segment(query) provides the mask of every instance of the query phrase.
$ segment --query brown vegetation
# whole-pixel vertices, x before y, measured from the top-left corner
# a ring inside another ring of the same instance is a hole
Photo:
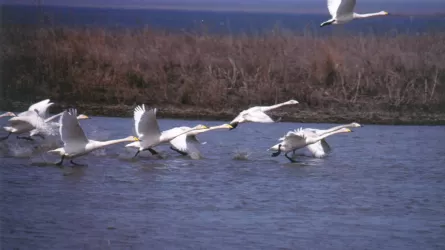
[[[369,35],[320,37],[276,32],[254,37],[245,35],[240,36],[175,33],[147,30],[125,30],[113,31],[101,29],[28,29],[11,27],[2,29],[1,40],[1,96],[3,100],[29,102],[50,97],[54,101],[74,105],[104,104],[109,105],[132,105],[145,103],[157,106],[203,108],[216,113],[226,111],[230,114],[252,105],[272,104],[293,98],[301,102],[297,110],[321,110],[340,117],[346,112],[365,114],[372,112],[419,113],[443,114],[445,110],[445,33],[441,33],[413,36],[407,35],[377,36]]]

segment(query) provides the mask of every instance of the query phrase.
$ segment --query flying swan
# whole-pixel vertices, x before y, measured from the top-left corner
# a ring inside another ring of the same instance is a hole
[[[202,144],[196,137],[196,135],[214,130],[223,129],[232,129],[233,127],[229,124],[221,124],[223,125],[209,127],[208,129],[202,130],[197,130],[186,133],[179,136],[170,141],[171,146],[170,148],[175,151],[183,155],[190,155],[192,159],[197,159],[201,157],[200,151],[197,146]],[[190,129],[190,127],[182,126],[184,127],[179,127],[171,129],[164,133],[171,133],[175,134]]]
[[[283,137],[279,139],[279,143],[271,147],[269,150],[273,150],[277,151],[270,156],[276,157],[282,153],[280,152],[285,152],[285,157],[292,162],[296,162],[292,158],[287,155],[290,152],[297,149],[303,148],[309,145],[317,142],[325,138],[334,134],[352,132],[349,128],[344,128],[326,133],[320,136],[305,132],[302,128],[292,131],[290,131]]]
[[[77,116],[77,109],[70,109],[63,112],[59,119],[60,126],[59,130],[62,142],[65,143],[63,147],[48,151],[48,153],[57,153],[61,156],[61,160],[55,165],[61,165],[66,157],[71,159],[71,163],[74,165],[82,165],[77,163],[73,162],[73,159],[80,156],[85,155],[95,150],[111,145],[124,142],[129,142],[138,141],[138,138],[131,136],[122,139],[103,141],[99,141],[89,140],[86,136],[78,121]]]
[[[331,148],[324,138],[314,143],[307,146],[306,147],[309,151],[312,156],[317,158],[321,158],[326,156],[326,155],[332,151]],[[307,128],[303,129],[304,133],[312,134],[312,136],[320,136],[326,133],[332,132],[343,128],[353,128],[362,127],[362,125],[358,123],[354,122],[353,123],[337,126],[325,130],[319,129]],[[294,151],[293,149],[293,153],[295,156],[295,151],[299,149],[295,149]],[[300,155],[302,154],[297,154]]]
[[[288,105],[298,104],[298,101],[294,100],[289,100],[289,101],[270,106],[258,106],[252,107],[239,113],[239,115],[233,119],[230,123],[230,124],[233,128],[229,130],[235,129],[240,123],[250,122],[267,123],[271,123],[276,122],[266,114],[263,112],[266,112],[283,106]]]
[[[330,14],[332,18],[320,24],[320,27],[333,24],[343,24],[353,20],[354,19],[368,18],[369,17],[389,15],[389,13],[385,11],[376,12],[376,13],[359,14],[353,12],[356,4],[356,0],[327,0],[327,6]]]
[[[45,127],[44,119],[48,116],[48,109],[53,103],[48,99],[44,99],[46,100],[41,101],[30,106],[28,110],[20,113],[16,116],[8,120],[11,125],[3,128],[8,132],[9,132],[7,136],[0,138],[0,141],[8,139],[11,134],[16,134],[18,139],[34,140],[29,137],[22,137],[18,136],[18,135],[29,132],[36,128],[42,129],[41,128]]]
[[[135,131],[139,139],[140,140],[126,145],[125,147],[134,147],[139,149],[133,157],[136,157],[141,151],[148,150],[154,155],[158,154],[152,147],[162,144],[167,143],[173,139],[183,134],[193,131],[198,130],[207,129],[209,128],[203,125],[198,125],[192,128],[181,131],[174,133],[165,133],[165,131],[161,133],[156,117],[157,108],[146,110],[144,103],[143,105],[137,106],[134,110],[134,115]]]
[[[60,124],[58,120],[56,120],[58,117],[60,121],[60,116],[64,113],[62,112],[60,113],[52,116],[44,120],[44,123],[48,126],[45,126],[45,131],[40,130],[42,129],[36,128],[30,131],[30,137],[34,136],[38,136],[42,138],[44,138],[43,134],[54,133],[54,135],[60,126]],[[81,114],[77,116],[77,120],[91,119],[87,115]]]

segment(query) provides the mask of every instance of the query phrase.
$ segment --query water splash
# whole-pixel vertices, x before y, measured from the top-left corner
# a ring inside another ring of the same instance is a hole
[[[236,149],[238,150],[234,151],[233,159],[236,160],[249,160],[249,157],[251,154],[250,150],[246,149]]]
[[[31,145],[21,146],[20,144],[16,143],[14,144],[10,144],[9,147],[9,151],[12,156],[20,158],[25,158],[29,157],[33,155],[34,148],[35,147]]]

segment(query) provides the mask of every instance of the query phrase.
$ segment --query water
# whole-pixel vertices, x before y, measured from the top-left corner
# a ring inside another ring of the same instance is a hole
[[[293,164],[283,157],[272,158],[266,149],[275,144],[278,138],[291,129],[299,127],[328,128],[335,124],[303,124],[282,122],[275,124],[242,124],[234,131],[214,131],[197,136],[206,144],[200,148],[205,159],[193,160],[179,155],[165,146],[157,147],[164,159],[157,158],[146,152],[137,159],[130,160],[135,152],[119,145],[76,159],[80,163],[87,163],[88,167],[71,167],[68,161],[62,170],[44,162],[57,162],[59,157],[38,153],[37,143],[17,141],[13,136],[8,142],[0,143],[2,157],[0,165],[1,189],[1,237],[2,249],[269,249],[445,249],[445,243],[445,154],[443,146],[445,131],[443,126],[378,126],[366,125],[348,134],[335,135],[327,139],[334,151],[328,158],[318,159],[303,157]],[[132,119],[95,117],[80,122],[89,138],[102,140],[126,137],[132,133]],[[176,126],[204,124],[212,126],[222,123],[214,121],[162,120],[160,124],[162,130]],[[22,157],[14,157],[14,152],[22,150]]]
[[[291,14],[269,13],[257,13],[222,11],[215,12],[209,11],[163,10],[135,9],[105,9],[78,7],[59,7],[43,6],[39,8],[32,6],[17,6],[3,5],[1,9],[1,20],[3,24],[36,24],[55,27],[61,26],[84,27],[131,28],[149,27],[159,29],[165,29],[175,31],[183,30],[190,31],[205,31],[213,33],[231,33],[235,34],[242,33],[255,34],[269,31],[277,27],[299,33],[309,31],[313,34],[321,35],[335,33],[372,33],[377,34],[398,32],[399,33],[412,33],[412,34],[445,30],[445,17],[432,15],[396,16],[390,16],[359,20],[344,25],[319,28],[320,23],[329,19],[327,9],[325,14]],[[443,11],[444,6],[438,7],[437,11]],[[397,13],[397,9],[388,9]]]

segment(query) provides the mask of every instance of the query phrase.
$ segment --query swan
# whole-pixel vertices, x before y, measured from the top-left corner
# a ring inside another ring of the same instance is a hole
[[[326,156],[326,155],[332,151],[331,148],[324,138],[321,140],[307,146],[306,148],[310,151],[311,155],[317,158],[321,158]],[[360,124],[355,122],[352,123],[343,125],[336,126],[329,129],[324,130],[320,129],[306,128],[302,130],[306,133],[310,133],[314,136],[320,136],[324,134],[344,128],[351,128],[364,127]],[[295,149],[294,151],[293,149],[293,154],[295,154],[295,151],[299,149]]]
[[[356,4],[356,0],[327,0],[327,6],[330,14],[332,18],[320,24],[320,27],[333,24],[341,24],[346,23],[355,19],[366,18],[376,16],[380,16],[389,15],[389,13],[385,11],[376,12],[376,13],[359,14],[353,12]]]
[[[156,118],[156,108],[148,110],[146,109],[144,103],[143,105],[137,106],[134,110],[134,116],[135,130],[138,137],[140,140],[126,145],[126,147],[134,147],[139,149],[133,157],[135,157],[142,151],[146,150],[150,151],[153,155],[158,154],[152,147],[169,142],[171,140],[183,134],[193,131],[197,130],[208,129],[208,127],[203,125],[198,125],[192,128],[181,131],[174,133],[173,132],[165,133],[168,131],[161,132]]]
[[[39,136],[44,139],[43,134],[44,132],[47,133],[57,133],[55,132],[60,126],[60,125],[59,121],[55,121],[58,117],[60,120],[60,116],[64,113],[62,111],[61,113],[54,115],[44,120],[44,121],[48,126],[45,127],[46,131],[40,131],[42,130],[38,129],[37,128],[30,131],[30,137],[35,136]],[[77,116],[77,120],[90,119],[87,115],[81,114]]]
[[[64,144],[63,147],[48,151],[48,153],[56,153],[60,155],[61,159],[56,165],[61,165],[66,157],[71,159],[71,163],[74,165],[81,165],[73,161],[74,158],[87,154],[95,150],[111,145],[124,142],[131,142],[140,140],[137,137],[131,136],[122,139],[103,141],[99,141],[89,140],[86,136],[78,121],[77,116],[77,109],[70,109],[64,111],[60,117],[59,124],[60,122],[60,126],[59,130],[61,139]]]
[[[7,136],[0,138],[0,141],[7,140],[12,133],[16,134],[18,139],[34,140],[29,137],[23,137],[17,136],[20,134],[28,132],[38,127],[40,128],[45,126],[44,120],[48,115],[48,108],[54,104],[48,99],[46,99],[31,105],[28,110],[20,113],[16,116],[8,120],[11,125],[3,128],[8,132],[9,132]]]
[[[0,118],[5,117],[15,117],[16,115],[12,112],[7,112],[5,113],[0,115]]]
[[[285,157],[292,162],[296,162],[292,158],[287,155],[290,152],[296,149],[304,148],[309,145],[317,142],[325,138],[334,134],[340,133],[353,132],[348,128],[343,128],[333,131],[325,133],[322,135],[315,135],[306,132],[302,128],[292,131],[290,131],[283,137],[279,139],[281,142],[271,147],[269,150],[273,150],[277,151],[270,156],[276,157],[282,153],[280,152],[285,152]]]
[[[171,146],[170,148],[175,151],[183,155],[189,154],[193,159],[201,157],[199,149],[198,150],[197,145],[202,144],[196,137],[196,135],[214,130],[223,129],[232,129],[233,127],[229,124],[221,124],[223,125],[209,127],[208,129],[202,130],[197,130],[186,133],[179,136],[170,141]],[[183,127],[174,128],[169,130],[169,133],[177,133],[181,131],[189,130],[190,127],[183,126]]]
[[[295,100],[290,100],[285,102],[270,106],[258,106],[252,107],[239,113],[239,115],[233,119],[230,123],[230,124],[233,128],[229,130],[231,130],[235,129],[240,123],[251,122],[267,123],[271,123],[279,121],[279,120],[275,121],[266,114],[263,112],[266,112],[283,106],[288,105],[298,104],[299,102]]]

